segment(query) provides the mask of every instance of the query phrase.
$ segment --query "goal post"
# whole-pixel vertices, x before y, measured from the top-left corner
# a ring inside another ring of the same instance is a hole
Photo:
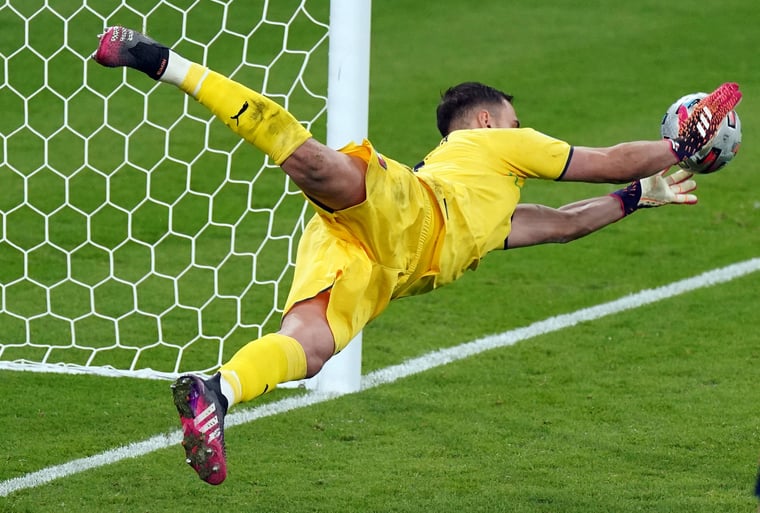
[[[327,114],[327,145],[337,150],[349,141],[360,141],[367,137],[368,125],[371,5],[371,0],[332,0],[330,7],[330,23]],[[326,363],[318,375],[306,381],[306,387],[327,392],[349,393],[359,390],[361,383],[362,334],[360,333],[346,348]]]
[[[292,277],[295,249],[310,211],[299,190],[266,157],[237,138],[203,108],[170,87],[152,82],[134,70],[104,71],[89,58],[104,28],[118,23],[140,29],[188,56],[274,98],[332,148],[367,136],[370,0],[236,0],[204,2],[189,0],[50,2],[43,0],[7,0],[0,5],[0,110],[0,248],[0,369],[168,379],[185,372],[210,373],[244,344],[277,328]],[[362,338],[358,336],[308,387],[322,390],[349,391],[359,389]]]

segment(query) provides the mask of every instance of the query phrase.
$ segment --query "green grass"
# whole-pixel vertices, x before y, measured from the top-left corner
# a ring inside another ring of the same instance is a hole
[[[200,483],[175,446],[0,497],[0,512],[89,511],[254,511],[683,512],[741,512],[756,508],[751,494],[759,449],[760,414],[756,404],[760,340],[755,319],[760,275],[752,275],[499,349],[361,393],[228,429],[230,479],[217,489]],[[412,165],[437,143],[433,111],[440,91],[459,80],[482,80],[512,93],[521,123],[580,145],[606,145],[628,139],[657,137],[660,116],[676,97],[730,80],[739,82],[746,97],[739,108],[745,143],[735,162],[716,175],[699,177],[699,205],[643,211],[610,228],[569,245],[539,247],[488,256],[477,271],[441,291],[397,302],[364,331],[364,373],[432,351],[607,301],[757,256],[760,245],[760,176],[757,172],[760,74],[755,62],[760,18],[753,0],[690,2],[537,1],[529,3],[384,0],[373,5],[370,119],[370,136],[381,152]],[[4,450],[0,459],[0,481],[178,429],[165,381],[2,372]],[[117,150],[92,156],[112,174],[77,173],[78,136],[54,137],[49,156],[65,176],[42,173],[28,184],[28,192],[46,214],[61,205],[60,182],[72,175],[72,201],[89,215],[108,190],[116,207],[94,218],[94,234],[106,249],[118,244],[121,232],[112,230],[124,209],[142,217],[137,239],[153,244],[169,222],[165,205],[179,200],[189,177],[193,190],[207,194],[223,182],[224,155],[207,155],[195,166],[174,165],[143,172],[157,158],[151,149],[123,168],[121,132],[131,128],[142,105],[139,94],[125,90],[111,98],[110,130],[99,136]],[[7,137],[25,111],[13,94],[0,85],[4,159],[29,170],[41,163],[39,138],[28,133]],[[175,276],[188,263],[187,234],[195,234],[199,199],[178,202],[177,235],[158,247],[159,262],[166,275]],[[27,250],[41,239],[40,216],[28,210],[15,213],[33,228],[11,233],[7,213],[25,188],[0,165],[2,230]],[[524,200],[557,205],[613,190],[611,186],[530,183],[524,189]],[[251,181],[262,158],[216,126],[210,133],[215,144],[232,153],[232,179]],[[104,103],[93,93],[81,93],[69,110],[71,126],[89,136],[93,120],[103,116]],[[12,62],[5,80],[31,94],[42,80],[38,58],[24,53]],[[88,247],[75,252],[76,276],[89,286],[104,278],[103,249]],[[62,249],[74,250],[83,236],[82,213],[66,208],[53,219]],[[40,14],[31,27],[45,55],[54,53],[63,37],[59,20]],[[195,122],[170,130],[170,149],[180,158],[191,156],[204,129]],[[37,287],[4,291],[2,309],[14,304],[33,316],[46,300]],[[185,101],[169,89],[149,111],[157,125],[168,129]],[[216,2],[191,11],[189,33],[205,44],[212,37]],[[140,244],[116,252],[119,275],[131,280],[148,264]],[[0,9],[0,52],[9,56],[24,34],[7,8]],[[49,251],[35,254],[34,279],[50,284],[60,277],[60,255]],[[102,20],[85,13],[75,20],[87,32],[71,34],[71,47],[86,56]],[[162,8],[148,22],[156,37],[178,38],[178,11]],[[240,49],[235,37],[209,45],[209,64],[227,74],[237,67],[224,48]],[[6,284],[24,273],[17,250],[0,244],[0,279]],[[52,116],[61,117],[62,105],[49,93],[30,105],[30,116],[45,137],[54,129],[36,107],[50,105]],[[121,76],[88,64],[86,81],[101,95],[110,95]],[[165,308],[166,279],[145,281],[145,312],[156,314]],[[50,298],[74,317],[88,304],[82,290],[73,285]],[[259,3],[236,1],[229,24],[241,33],[258,17]],[[236,218],[243,192],[230,186],[214,214],[227,222]],[[134,317],[117,328],[132,344],[157,327],[147,319]],[[267,207],[282,178],[273,171],[254,187],[254,202]],[[240,241],[249,251],[260,237],[267,220],[252,216]],[[219,233],[208,233],[198,256],[209,264],[219,260]],[[222,283],[232,292],[239,292],[245,261],[231,262]],[[196,270],[184,301],[196,306],[209,277]],[[118,283],[107,282],[102,292],[111,315],[121,309]],[[81,70],[54,79],[59,90],[74,92],[84,80]],[[3,342],[25,334],[16,321],[0,321]],[[272,287],[252,288],[251,317]],[[185,337],[188,321],[178,311],[169,333]],[[97,319],[82,323],[82,334],[111,330]],[[42,322],[34,333],[50,338],[66,330]],[[107,21],[135,23],[135,13],[123,8]],[[279,389],[246,409],[298,393]],[[132,73],[127,80],[139,92],[151,87],[144,77]],[[150,177],[155,203],[137,206]],[[230,316],[222,302],[212,308],[209,321]],[[212,341],[191,360],[198,363],[218,349]],[[44,2],[13,3],[26,14],[34,13]],[[175,355],[159,351],[149,357],[158,364],[173,361]],[[194,59],[203,56],[202,44],[182,47]],[[113,1],[97,4],[102,16],[119,6]],[[262,74],[250,70],[245,79],[257,88]],[[156,131],[138,135],[149,150]],[[130,2],[135,9],[151,9],[155,2]],[[244,340],[247,330],[231,335],[232,346]],[[58,2],[73,13],[81,2]],[[293,2],[275,2],[285,12]]]

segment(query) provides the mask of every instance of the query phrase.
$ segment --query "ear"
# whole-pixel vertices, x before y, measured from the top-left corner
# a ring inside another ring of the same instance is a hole
[[[476,119],[478,128],[491,128],[491,116],[488,110],[482,109],[478,111]]]

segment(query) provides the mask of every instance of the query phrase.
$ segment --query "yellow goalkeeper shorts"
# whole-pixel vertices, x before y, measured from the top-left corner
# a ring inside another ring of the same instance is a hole
[[[385,309],[392,298],[410,295],[431,289],[435,275],[436,237],[443,223],[430,190],[408,167],[381,156],[366,139],[361,145],[351,144],[339,150],[346,154],[360,157],[367,163],[366,184],[366,200],[355,206],[332,213],[312,202],[317,214],[309,221],[299,244],[294,279],[285,307],[285,313],[296,303],[315,296],[324,290],[331,289],[327,318],[335,340],[336,352],[342,350],[368,323]]]

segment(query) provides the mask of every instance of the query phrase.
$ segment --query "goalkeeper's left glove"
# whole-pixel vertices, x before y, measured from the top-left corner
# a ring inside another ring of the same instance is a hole
[[[706,146],[708,146],[717,133],[724,118],[741,100],[742,95],[736,83],[724,83],[714,91],[704,98],[696,105],[693,111],[689,115],[687,108],[683,105],[678,109],[679,129],[677,136],[670,140],[672,150],[679,162],[684,160],[696,154]]]
[[[652,176],[633,182],[626,187],[611,194],[620,200],[624,215],[628,215],[640,208],[648,208],[661,206],[667,204],[697,204],[697,196],[691,193],[697,188],[696,182],[691,178],[693,174],[685,170],[681,169],[665,177],[666,169]]]

